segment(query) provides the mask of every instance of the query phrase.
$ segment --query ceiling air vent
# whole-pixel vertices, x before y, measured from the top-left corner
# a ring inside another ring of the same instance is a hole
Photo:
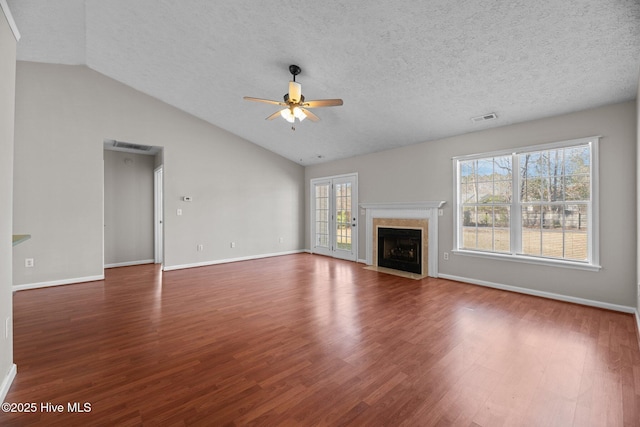
[[[135,150],[140,151],[150,151],[152,148],[152,146],[136,144],[126,142],[118,141],[113,141],[113,147],[120,148]]]
[[[472,123],[478,123],[486,121],[493,120],[497,119],[497,115],[494,113],[491,113],[487,114],[471,118]]]

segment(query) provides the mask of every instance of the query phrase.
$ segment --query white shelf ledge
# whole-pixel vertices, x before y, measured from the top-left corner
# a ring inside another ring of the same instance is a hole
[[[369,209],[433,209],[437,209],[443,206],[447,201],[426,201],[422,202],[397,202],[375,203],[359,203],[360,208]]]

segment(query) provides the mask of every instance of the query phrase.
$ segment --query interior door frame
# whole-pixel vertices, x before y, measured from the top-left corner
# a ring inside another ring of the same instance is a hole
[[[357,261],[358,253],[358,173],[350,173],[326,177],[315,178],[310,180],[310,252],[353,261]],[[351,197],[351,251],[347,251],[342,249],[338,249],[336,235],[336,219],[333,213],[335,210],[335,184],[348,181],[352,180]],[[317,184],[326,184],[330,184],[329,211],[331,216],[330,220],[329,231],[330,235],[329,242],[329,248],[320,247],[316,245],[316,222],[315,189]]]
[[[164,232],[163,209],[163,166],[161,165],[154,169],[154,262],[157,264],[162,264],[164,260]]]

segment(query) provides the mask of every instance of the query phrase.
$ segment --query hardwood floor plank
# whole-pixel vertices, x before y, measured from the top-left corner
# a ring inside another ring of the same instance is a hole
[[[64,404],[64,412],[1,413],[1,426],[221,425],[308,426],[368,425],[445,426],[640,426],[640,358],[635,321],[631,315],[433,278],[413,280],[364,269],[360,264],[307,254],[286,256],[167,272],[152,264],[108,269],[104,281],[23,291],[14,294],[14,350],[18,373],[5,401]],[[91,412],[74,413],[65,409],[75,402],[90,402]]]

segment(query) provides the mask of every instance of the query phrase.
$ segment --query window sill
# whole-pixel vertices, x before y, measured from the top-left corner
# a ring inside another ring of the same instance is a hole
[[[490,259],[511,261],[529,264],[541,265],[565,268],[569,268],[590,271],[600,271],[602,267],[599,265],[590,264],[586,263],[552,259],[532,257],[520,255],[501,254],[471,251],[467,250],[452,250],[452,253],[459,255],[470,256]]]

